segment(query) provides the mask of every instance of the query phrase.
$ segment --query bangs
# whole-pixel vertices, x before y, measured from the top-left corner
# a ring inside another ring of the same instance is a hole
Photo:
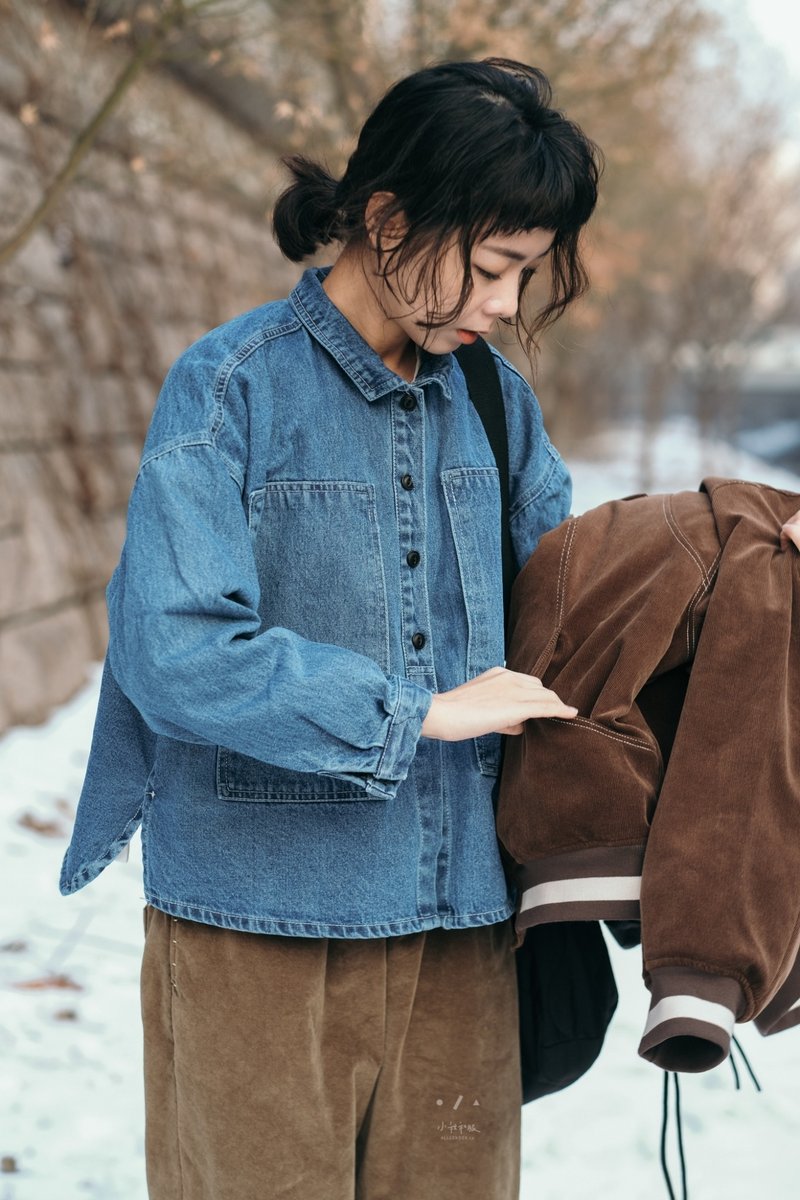
[[[471,254],[477,243],[491,236],[547,229],[555,234],[547,262],[551,278],[550,300],[532,321],[520,315],[522,297],[534,271],[521,271],[518,315],[513,324],[527,334],[526,351],[536,347],[535,335],[559,316],[589,285],[578,248],[579,235],[595,208],[602,161],[598,148],[562,112],[550,108],[550,89],[544,76],[535,69],[501,59],[480,63],[444,64],[396,86],[388,97],[402,103],[405,138],[386,138],[368,120],[361,138],[383,162],[379,189],[390,197],[377,218],[375,237],[380,272],[394,295],[413,307],[423,294],[431,330],[450,323],[465,306],[472,291]],[[457,244],[463,267],[462,286],[455,305],[442,312],[444,255]],[[397,217],[405,223],[405,232],[385,245],[384,232]],[[436,80],[436,103],[431,102],[430,85]],[[399,271],[404,287],[397,291]]]

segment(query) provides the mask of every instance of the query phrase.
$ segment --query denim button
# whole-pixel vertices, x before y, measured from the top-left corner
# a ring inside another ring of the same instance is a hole
[[[417,406],[417,402],[416,397],[410,394],[405,394],[400,401],[401,408],[406,411],[413,411]]]
[[[421,555],[420,557],[419,551],[413,550],[408,552],[406,559],[407,562],[410,567],[415,567],[419,564]]]
[[[405,474],[401,477],[400,481],[403,488],[407,490],[412,489],[414,485],[412,476],[409,474]]]
[[[411,638],[413,646],[419,650],[425,645],[426,639],[424,634],[417,632]]]

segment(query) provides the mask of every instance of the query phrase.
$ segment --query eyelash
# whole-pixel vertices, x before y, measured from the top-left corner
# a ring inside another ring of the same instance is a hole
[[[499,275],[490,273],[478,267],[474,268],[480,276],[490,281],[497,281],[500,277]],[[538,268],[527,268],[523,271],[523,275],[527,278],[529,278],[537,273]]]

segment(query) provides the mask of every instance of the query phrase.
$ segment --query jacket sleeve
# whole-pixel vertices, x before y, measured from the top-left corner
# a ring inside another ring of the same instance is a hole
[[[407,775],[434,693],[401,676],[385,674],[371,658],[340,646],[310,641],[283,627],[260,628],[258,579],[240,487],[211,439],[201,440],[152,453],[141,465],[130,498],[126,539],[121,558],[107,589],[110,666],[117,683],[155,732],[180,740],[221,746],[290,770],[321,773],[359,784],[370,797],[391,798]]]
[[[506,359],[494,351],[504,396],[509,450],[509,517],[512,541],[520,570],[535,550],[541,536],[558,525],[569,516],[572,499],[572,481],[567,468],[546,433],[538,400],[527,381]]]

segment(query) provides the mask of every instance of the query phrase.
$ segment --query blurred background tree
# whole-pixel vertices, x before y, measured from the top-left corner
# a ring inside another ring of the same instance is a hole
[[[738,75],[737,52],[721,17],[698,0],[543,0],[535,5],[512,0],[184,0],[158,54],[164,67],[247,129],[273,160],[293,150],[320,156],[337,172],[344,168],[356,132],[376,100],[394,79],[431,61],[500,54],[540,65],[553,82],[557,102],[602,145],[607,161],[600,206],[590,237],[593,290],[586,300],[545,338],[537,383],[554,438],[571,445],[598,422],[637,411],[653,427],[679,394],[707,427],[721,408],[735,418],[737,371],[746,345],[786,309],[791,249],[800,235],[797,170],[779,164],[785,129],[779,105],[749,99]],[[141,3],[131,0],[70,0],[91,21],[130,39],[133,54],[177,2]],[[507,334],[502,349],[526,367]]]

